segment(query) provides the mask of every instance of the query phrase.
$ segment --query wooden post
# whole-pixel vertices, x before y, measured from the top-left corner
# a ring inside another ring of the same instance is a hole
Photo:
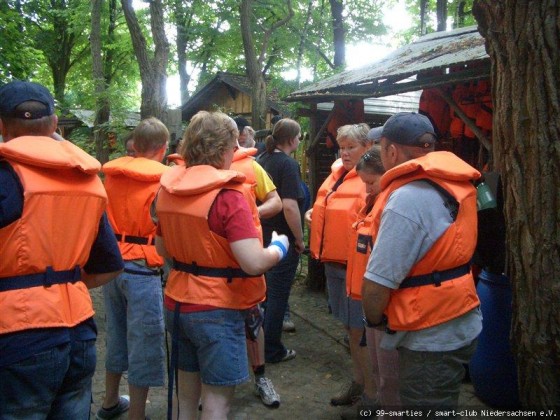
[[[452,97],[451,95],[441,88],[438,88],[437,91],[440,95],[449,105],[457,115],[469,128],[474,133],[481,143],[488,151],[491,157],[492,151],[492,146],[490,142],[478,126],[476,126],[475,122],[466,115]]]

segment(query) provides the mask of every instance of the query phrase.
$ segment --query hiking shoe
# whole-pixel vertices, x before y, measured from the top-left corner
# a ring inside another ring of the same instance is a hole
[[[354,403],[350,406],[344,407],[340,414],[341,420],[368,419],[375,419],[377,411],[380,407],[376,400],[371,400],[363,395]]]
[[[107,409],[102,407],[97,411],[96,416],[96,420],[109,420],[115,418],[119,416],[124,412],[128,411],[130,403],[129,401],[130,397],[128,395],[124,395],[119,397],[119,401],[116,405],[112,407]]]
[[[296,330],[295,325],[292,320],[287,319],[289,320],[284,320],[283,323],[282,330],[285,332],[295,332]]]
[[[280,404],[280,397],[277,392],[276,392],[271,380],[265,377],[260,377],[255,379],[255,390],[254,388],[255,395],[260,396],[261,399],[264,405],[273,408],[278,408]]]
[[[339,393],[331,398],[331,404],[335,406],[350,405],[359,400],[363,392],[364,386],[353,381],[352,381],[350,385]]]

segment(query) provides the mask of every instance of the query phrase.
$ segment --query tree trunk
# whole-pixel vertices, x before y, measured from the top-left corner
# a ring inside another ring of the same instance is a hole
[[[426,34],[427,32],[427,27],[426,22],[427,18],[428,0],[420,0],[420,34],[421,36]]]
[[[304,27],[301,32],[300,38],[300,42],[298,48],[297,61],[296,65],[297,71],[296,83],[299,90],[301,84],[301,70],[303,59],[304,50],[304,46],[307,36],[307,32],[309,27],[311,16],[313,9],[313,0],[309,0],[308,5]]]
[[[437,22],[437,31],[444,31],[446,30],[447,18],[447,0],[437,0],[436,8]]]
[[[107,124],[110,118],[111,106],[110,100],[107,94],[107,88],[111,85],[114,53],[112,47],[106,50],[103,58],[102,50],[101,31],[101,20],[103,0],[92,0],[91,5],[91,31],[90,38],[96,98],[96,110],[93,129],[96,154],[96,158],[102,163],[108,162],[110,151]],[[109,22],[107,34],[109,44],[112,44],[116,25],[116,0],[109,0]]]
[[[189,12],[185,11],[188,6],[181,0],[175,0],[174,4],[175,16],[175,25],[177,33],[176,40],[176,44],[178,64],[178,71],[180,79],[180,83],[181,105],[187,102],[190,96],[188,89],[188,85],[191,79],[191,75],[188,73],[187,66],[187,49],[189,41],[189,32],[192,22],[194,3],[190,5]]]
[[[336,69],[344,69],[345,65],[345,33],[343,21],[343,4],[341,0],[330,0],[331,12],[333,27],[334,56],[334,65]]]
[[[494,111],[493,142],[494,158],[504,182],[504,188],[507,248],[507,273],[513,285],[512,346],[517,363],[521,403],[528,407],[560,407],[560,229],[559,225],[560,207],[560,100],[558,85],[560,78],[560,56],[558,48],[560,12],[558,2],[550,0],[536,1],[505,0],[483,1],[475,1],[473,11],[486,42],[486,47],[492,62],[491,76]]]
[[[266,84],[263,67],[269,39],[274,30],[287,23],[293,15],[293,11],[291,5],[291,0],[287,0],[288,13],[286,17],[280,19],[272,24],[269,28],[264,31],[261,46],[258,57],[252,33],[251,20],[251,10],[252,0],[242,0],[240,6],[240,17],[241,31],[246,62],[246,72],[252,86],[252,118],[251,125],[257,131],[266,127],[266,115],[267,111],[266,100]]]
[[[134,10],[132,6],[132,0],[120,0],[131,36],[133,46],[139,67],[142,84],[141,103],[141,118],[144,119],[152,116],[160,119],[163,123],[167,123],[167,102],[166,85],[167,77],[166,70],[168,59],[169,48],[165,34],[163,6],[161,0],[154,0],[150,1],[151,30],[155,49],[152,57],[148,51],[146,41],[143,35]]]

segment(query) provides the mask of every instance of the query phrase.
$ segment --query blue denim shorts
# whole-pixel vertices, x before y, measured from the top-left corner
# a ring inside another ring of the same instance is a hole
[[[247,381],[249,377],[244,318],[245,312],[239,310],[218,309],[214,310],[179,314],[178,337],[178,369],[189,372],[199,372],[202,383],[215,386],[233,386]],[[165,314],[166,328],[173,334],[173,328],[174,312],[166,309]]]
[[[128,370],[128,382],[134,386],[143,387],[161,386],[164,384],[165,368],[163,305],[161,281],[160,275],[145,275],[123,272],[114,280],[103,286],[103,291],[107,324],[106,329],[107,335],[106,370],[115,373],[121,373]],[[136,271],[150,273],[149,269],[130,262],[125,262],[125,268],[131,268]]]
[[[96,357],[95,340],[73,341],[43,351],[16,363],[0,368],[0,418],[4,420],[59,418],[60,419],[89,419],[92,394],[92,379],[95,371]]]
[[[334,317],[341,321],[346,328],[362,329],[364,327],[363,320],[363,311],[361,301],[353,299],[347,296],[346,281],[346,268],[339,264],[325,263],[325,274],[327,283],[328,299],[331,310]]]

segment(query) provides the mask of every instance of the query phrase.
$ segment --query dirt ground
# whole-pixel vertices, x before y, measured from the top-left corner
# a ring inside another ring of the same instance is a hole
[[[329,315],[325,293],[308,291],[301,277],[294,286],[290,300],[292,318],[296,326],[296,333],[284,333],[284,341],[287,347],[295,349],[298,357],[291,361],[266,366],[266,374],[273,382],[277,391],[281,397],[281,406],[276,409],[269,409],[262,404],[259,398],[254,395],[252,381],[237,387],[230,416],[232,420],[253,419],[339,419],[341,408],[334,407],[329,404],[331,396],[337,393],[350,379],[350,359],[347,347],[343,340],[343,328]],[[92,419],[101,405],[104,394],[105,326],[103,300],[101,289],[94,289],[92,293],[99,332],[97,343],[98,362],[93,384],[93,392]],[[167,387],[151,388],[148,399],[147,414],[153,420],[165,419],[167,407]],[[462,407],[485,407],[474,395],[473,387],[466,382],[462,387],[460,403]],[[121,381],[121,394],[128,394],[126,380]]]

